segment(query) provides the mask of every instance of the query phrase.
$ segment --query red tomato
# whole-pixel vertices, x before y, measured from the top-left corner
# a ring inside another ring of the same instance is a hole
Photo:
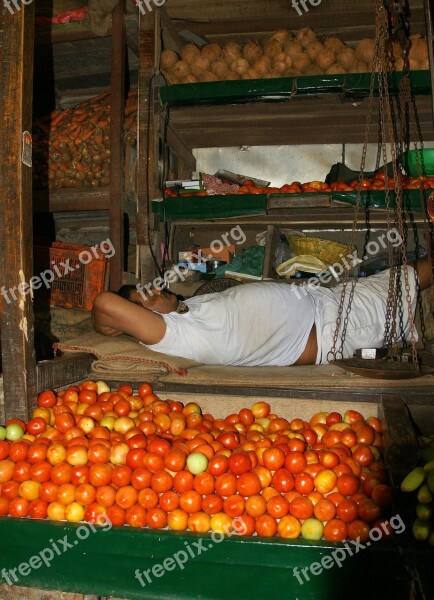
[[[29,448],[29,444],[24,441],[15,441],[10,443],[9,450],[9,458],[15,462],[26,461],[27,459]]]
[[[9,500],[10,500],[19,496],[19,490],[20,484],[14,480],[10,480],[2,484],[1,491],[1,496]]]
[[[116,465],[113,469],[111,473],[111,483],[117,487],[119,487],[130,485],[132,473],[132,469],[126,465]]]
[[[231,473],[224,473],[217,478],[215,484],[215,490],[218,495],[225,497],[229,496],[237,492],[237,478]]]
[[[309,473],[303,472],[305,473],[298,473],[295,478],[294,484],[295,490],[301,494],[305,494],[306,495],[314,490],[315,485],[314,483],[314,479]]]
[[[223,501],[222,497],[215,494],[211,494],[204,497],[202,501],[202,509],[206,514],[213,515],[218,513],[223,510]]]
[[[336,513],[336,508],[335,504],[326,498],[322,498],[315,504],[314,509],[314,515],[319,521],[326,522],[331,520],[335,517]]]
[[[234,449],[238,447],[240,440],[239,441],[239,436],[237,433],[231,432],[225,432],[218,435],[217,440],[222,443],[225,448]]]
[[[54,393],[50,390],[48,390],[41,392],[38,396],[37,403],[39,407],[50,408],[54,407],[57,403],[57,399]]]
[[[364,521],[357,519],[348,524],[347,537],[351,540],[355,541],[359,538],[361,543],[368,541],[369,537],[370,526]]]
[[[360,444],[354,450],[352,454],[352,458],[362,467],[366,466],[370,466],[374,461],[374,456],[370,447],[366,445]]]
[[[177,509],[168,514],[167,523],[170,529],[177,531],[184,531],[187,529],[188,521],[188,513],[181,509]]]
[[[354,474],[350,473],[345,473],[337,477],[336,485],[339,492],[344,496],[352,496],[358,491],[360,484],[359,480]]]
[[[273,447],[265,450],[262,456],[263,465],[271,471],[275,471],[283,466],[285,462],[285,455],[283,451],[278,447]]]
[[[336,541],[341,542],[347,538],[347,525],[342,520],[336,519],[332,519],[325,525],[324,530],[324,538],[328,541]]]
[[[277,532],[277,520],[269,515],[265,514],[256,519],[256,532],[258,536],[263,537],[274,537]]]
[[[135,505],[138,499],[138,493],[136,489],[132,486],[127,485],[127,486],[118,487],[120,488],[116,492],[115,501],[116,499],[116,504],[122,508],[127,509]]]
[[[312,502],[308,497],[300,496],[293,499],[289,504],[289,513],[293,516],[299,519],[307,519],[312,517],[314,510],[314,506]]]
[[[47,516],[48,502],[39,498],[31,500],[29,504],[28,511],[28,516],[32,518],[41,519],[45,519]]]
[[[374,503],[381,507],[390,506],[392,502],[393,496],[392,488],[388,485],[384,484],[379,484],[372,490],[372,494],[371,496]]]
[[[90,465],[77,465],[72,468],[70,479],[71,483],[77,486],[89,482]]]
[[[123,526],[126,522],[126,511],[117,505],[112,506],[108,507],[106,513],[107,517],[114,526]],[[134,514],[134,507],[128,511],[132,511],[132,514]]]
[[[83,483],[76,488],[75,493],[75,500],[83,506],[87,506],[96,501],[96,490],[91,484],[87,483]],[[102,503],[98,501],[98,503]]]
[[[30,478],[35,481],[42,483],[51,480],[51,474],[52,466],[46,461],[41,461],[41,462],[31,465],[30,470]]]
[[[159,498],[159,504],[160,508],[166,512],[171,512],[179,507],[179,498],[178,494],[170,490],[163,493]]]
[[[69,464],[65,462],[61,462],[52,467],[51,472],[51,481],[57,485],[60,485],[64,483],[69,483],[71,480],[72,471],[73,467]]]
[[[176,492],[180,494],[186,491],[193,489],[194,485],[194,477],[192,473],[185,470],[181,470],[175,474],[173,481],[173,488]]]
[[[283,496],[274,496],[268,500],[266,507],[267,513],[271,516],[277,519],[280,519],[284,517],[288,514],[290,504],[288,500]]]
[[[245,452],[234,452],[228,459],[227,465],[229,470],[235,475],[240,475],[249,471],[252,469],[252,462],[250,456]]]
[[[284,493],[291,491],[294,487],[295,483],[294,481],[294,477],[287,469],[281,468],[276,470],[272,477],[272,486],[278,491]]]
[[[162,493],[171,490],[173,486],[173,477],[164,469],[156,472],[152,475],[151,484],[152,489],[157,493]]]
[[[360,519],[369,523],[374,521],[380,517],[381,513],[381,509],[371,498],[366,498],[361,501],[358,505],[358,512]]]
[[[7,516],[9,513],[9,505],[10,501],[7,498],[0,496],[0,516]]]
[[[337,517],[346,523],[350,523],[358,518],[358,508],[356,503],[350,500],[345,500],[338,504],[336,509]]]
[[[88,450],[87,456],[90,463],[103,463],[103,464],[108,462],[110,458],[110,450],[105,444],[99,443],[92,443]]]
[[[160,529],[164,528],[167,524],[167,513],[160,508],[156,507],[147,511],[146,518],[146,524],[149,528],[154,529]]]
[[[12,499],[9,503],[9,513],[11,517],[23,518],[28,516],[29,508],[29,500],[19,497]]]
[[[194,490],[188,490],[180,494],[180,508],[189,514],[201,511],[202,502],[202,498],[200,494]]]
[[[194,489],[203,496],[208,495],[213,493],[215,489],[215,477],[211,473],[207,472],[203,472],[195,476],[194,481]]]
[[[131,484],[135,489],[139,490],[144,489],[150,486],[152,477],[152,473],[147,469],[143,467],[139,467],[132,472],[131,479]]]
[[[57,497],[57,492],[58,486],[51,481],[48,481],[41,484],[39,491],[39,497],[44,500],[45,500],[49,503],[55,502]]]
[[[305,456],[302,452],[298,451],[291,451],[285,458],[285,464],[284,462],[286,468],[290,473],[297,474],[303,471],[307,465],[307,461]]]
[[[240,495],[245,496],[250,496],[258,494],[262,490],[261,482],[257,474],[253,472],[248,473],[244,473],[238,477],[236,484],[237,490]]]
[[[153,473],[160,470],[163,470],[165,466],[163,455],[153,452],[147,452],[143,458],[143,466],[150,470]],[[149,445],[148,448],[149,450]]]
[[[35,464],[46,459],[47,453],[47,445],[44,443],[38,443],[39,440],[31,446],[28,451],[27,461],[31,464]],[[45,438],[40,438],[43,439]]]
[[[26,428],[27,433],[34,435],[39,435],[43,433],[46,429],[47,424],[45,420],[41,417],[37,417],[32,419],[27,423]]]
[[[208,464],[208,472],[215,476],[222,475],[228,471],[228,457],[224,455],[220,454],[215,454],[210,460]]]
[[[224,499],[223,505],[223,511],[228,515],[233,518],[237,517],[244,513],[245,506],[245,502],[243,497],[238,494],[233,494]]]
[[[109,485],[111,482],[112,472],[112,468],[107,464],[95,464],[91,466],[89,474],[89,481],[93,486],[98,487],[104,485]]]
[[[31,466],[28,462],[24,461],[20,461],[15,464],[15,467],[13,473],[13,479],[18,482],[22,482],[30,479],[30,472]]]
[[[1,440],[0,441],[0,461],[1,461],[7,458],[9,454],[9,444],[7,441]]]

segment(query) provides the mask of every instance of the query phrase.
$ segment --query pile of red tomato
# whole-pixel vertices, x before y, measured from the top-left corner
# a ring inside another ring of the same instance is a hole
[[[342,181],[333,182],[329,184],[319,181],[313,181],[302,183],[297,181],[277,187],[268,186],[264,187],[256,186],[252,180],[247,180],[239,189],[237,195],[278,194],[328,193],[333,192],[354,192],[360,187],[361,191],[379,190],[384,191],[387,185],[389,190],[395,190],[395,181],[392,177],[388,177],[382,172],[378,172],[374,177],[370,178],[356,179],[349,183]],[[409,190],[416,189],[434,189],[434,177],[431,176],[409,177],[402,176],[402,187]],[[164,197],[177,197],[178,193],[172,188],[165,188],[164,193]],[[193,196],[207,196],[207,191],[201,191],[190,194]]]
[[[23,435],[0,441],[0,516],[95,522],[103,513],[114,525],[200,532],[231,530],[234,518],[247,534],[270,537],[321,539],[336,541],[347,539],[368,540],[370,528],[382,525],[393,496],[382,458],[382,425],[378,417],[364,419],[360,413],[349,409],[345,414],[320,412],[307,421],[297,418],[290,421],[271,412],[270,405],[262,401],[220,420],[203,413],[198,404],[160,399],[146,382],[134,393],[130,385],[122,385],[114,392],[103,382],[88,381],[58,392],[44,391],[38,396],[38,405],[28,423],[16,420],[5,425],[19,425]]]

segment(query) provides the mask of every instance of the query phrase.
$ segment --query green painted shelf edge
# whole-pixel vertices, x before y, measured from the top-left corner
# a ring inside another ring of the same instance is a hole
[[[267,215],[267,202],[269,198],[278,197],[286,197],[290,198],[290,194],[275,194],[271,195],[260,194],[256,195],[194,196],[167,197],[162,200],[152,200],[152,212],[159,215],[161,221],[169,221],[174,220],[178,221],[194,219],[202,220],[234,217],[248,215]],[[385,191],[377,190],[360,193],[360,204],[361,208],[378,209],[386,209]],[[404,210],[424,212],[426,207],[421,205],[420,190],[405,190],[403,197]],[[317,193],[305,193],[306,197],[324,196],[329,195],[331,200],[342,202],[355,206],[357,201],[357,192],[321,192]],[[394,207],[395,193],[390,192],[390,207]],[[424,190],[424,198],[427,200],[432,190]]]
[[[172,107],[243,103],[261,101],[287,101],[294,94],[305,95],[342,94],[348,97],[365,97],[369,96],[371,73],[355,73],[355,74],[306,76],[264,79],[226,81],[179,84],[172,84],[161,87],[159,91],[161,102]],[[429,95],[431,91],[430,71],[413,71],[410,75],[413,93],[417,95]],[[390,93],[397,93],[402,73],[392,73],[389,78]],[[376,79],[375,92],[378,93],[378,83]]]
[[[300,584],[292,573],[295,566],[300,570],[339,550],[341,557],[347,553],[342,544],[318,541],[271,539],[261,539],[235,536],[223,539],[209,535],[133,529],[129,527],[98,528],[93,532],[89,525],[2,517],[0,521],[0,536],[3,541],[0,551],[0,572],[3,584],[5,572],[11,579],[9,571],[45,551],[50,567],[44,564],[32,569],[21,568],[27,575],[16,574],[19,580],[14,584],[43,589],[51,589],[133,600],[149,599],[188,600],[195,598],[214,600],[261,600],[272,596],[293,600],[300,598],[304,600],[343,600],[349,597],[377,599],[388,597],[397,600],[409,598],[412,583],[406,565],[404,539],[373,543],[369,547],[347,556],[340,568],[336,565]],[[186,563],[183,567],[153,575],[152,566],[176,555]],[[150,584],[143,575],[144,588],[135,576],[136,568],[141,572],[149,569]],[[415,550],[411,548],[411,555],[416,561]],[[195,556],[187,559],[189,555],[189,547]],[[358,589],[363,590],[362,596],[358,595]]]
[[[224,218],[247,215],[265,215],[267,207],[267,195],[263,194],[256,195],[229,195],[207,196],[184,196],[172,198],[168,197],[160,201],[152,201],[152,212],[159,214],[162,221],[196,219],[203,219]]]

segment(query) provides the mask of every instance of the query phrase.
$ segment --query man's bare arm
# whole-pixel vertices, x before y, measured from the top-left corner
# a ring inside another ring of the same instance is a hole
[[[150,345],[160,342],[164,335],[166,330],[166,325],[163,318],[158,314],[144,307],[131,302],[111,292],[103,292],[97,296],[94,302],[92,310],[92,324],[95,330],[103,335],[114,336],[118,336],[124,333],[136,338],[146,344]]]

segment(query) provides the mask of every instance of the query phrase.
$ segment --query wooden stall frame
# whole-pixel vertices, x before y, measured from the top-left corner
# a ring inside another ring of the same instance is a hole
[[[36,379],[32,298],[29,283],[33,273],[31,135],[32,125],[32,100],[34,37],[34,3],[12,13],[2,4],[0,8],[0,45],[2,56],[2,66],[0,72],[0,145],[1,149],[0,174],[1,197],[0,208],[0,264],[2,292],[0,299],[2,362],[5,402],[5,418],[19,417],[25,420],[28,416],[28,405],[36,395]]]

